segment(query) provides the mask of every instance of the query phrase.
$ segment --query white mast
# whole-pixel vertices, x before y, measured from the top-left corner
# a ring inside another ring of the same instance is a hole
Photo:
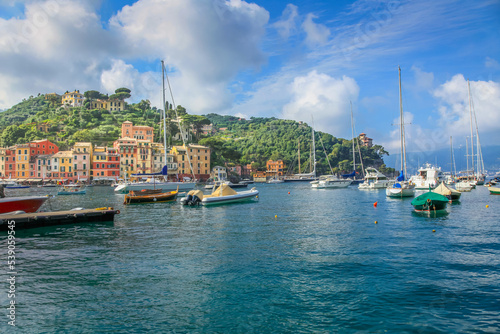
[[[469,80],[467,80],[468,88],[469,105],[470,117],[470,121],[471,141],[471,160],[472,164],[473,178],[474,176],[475,167],[474,162],[474,153],[473,134],[473,129],[472,110],[472,104],[470,90],[470,85]]]
[[[161,60],[162,68],[162,79],[163,87],[162,91],[163,101],[163,119],[164,139],[164,162],[166,166],[167,164],[167,148],[166,129],[166,113],[165,108],[166,110],[165,93],[165,71],[164,62],[165,61]]]
[[[313,120],[312,135],[312,142],[313,160],[313,177],[316,178],[316,166],[315,149],[315,141],[314,126],[314,122]]]
[[[300,138],[298,141],[298,161],[299,175],[301,172],[300,157]]]
[[[354,134],[354,125],[352,107],[352,101],[350,101],[351,120],[352,143],[353,161],[353,166],[354,174],[356,170],[355,159],[355,151]],[[355,178],[355,174],[354,176],[353,179]]]
[[[399,86],[400,118],[400,124],[401,146],[401,170],[404,171],[404,175],[405,181],[407,176],[406,165],[406,153],[405,142],[404,117],[403,110],[402,97],[401,76],[401,70],[399,66],[398,65],[399,82]]]

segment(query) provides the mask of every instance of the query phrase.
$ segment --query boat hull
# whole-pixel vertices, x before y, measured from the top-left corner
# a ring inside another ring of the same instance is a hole
[[[203,198],[200,203],[205,206],[216,205],[228,204],[242,202],[251,201],[258,198],[259,191],[255,189],[245,191],[234,194],[233,195],[219,196],[207,195],[209,196]],[[180,200],[181,204],[186,205],[189,203],[189,195]]]
[[[249,190],[251,191],[241,192],[236,195],[227,196],[213,197],[204,197],[201,204],[205,206],[215,205],[228,204],[233,203],[250,201],[257,197],[259,193],[257,190]]]
[[[387,197],[395,198],[410,197],[414,197],[415,193],[415,189],[413,188],[386,188],[386,193]]]
[[[449,202],[448,198],[440,194],[433,192],[429,191],[429,192],[423,194],[415,198],[411,203],[414,207],[414,210],[418,212],[431,212],[436,211],[445,210],[447,205]]]
[[[489,187],[490,194],[495,195],[500,195],[500,188],[496,187]]]
[[[314,181],[314,183],[312,183],[312,188],[321,189],[329,188],[333,189],[338,188],[347,188],[352,182],[352,180],[343,180],[327,181],[323,181],[319,180],[321,181]]]
[[[158,203],[175,201],[178,194],[177,190],[172,192],[164,193],[159,193],[143,195],[134,193],[129,194],[125,195],[124,204],[130,204],[153,203]]]
[[[47,196],[27,196],[25,197],[8,197],[0,199],[0,214],[17,211],[23,211],[27,213],[32,213],[37,211],[49,197]]]

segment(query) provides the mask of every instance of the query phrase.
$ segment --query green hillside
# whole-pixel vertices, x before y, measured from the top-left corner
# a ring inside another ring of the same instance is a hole
[[[109,145],[119,138],[123,121],[131,121],[136,125],[147,125],[155,128],[155,138],[163,137],[160,126],[160,110],[150,105],[149,101],[128,104],[124,111],[110,111],[98,109],[88,109],[90,99],[85,100],[85,106],[76,108],[61,106],[60,100],[47,96],[42,95],[35,97],[30,97],[0,114],[0,146],[5,147],[46,138],[57,144],[63,151],[79,141],[89,141],[97,145]],[[232,116],[224,116],[213,114],[203,116],[191,115],[181,106],[177,106],[177,112],[185,125],[195,129],[192,142],[208,146],[212,149],[212,166],[229,162],[235,164],[248,164],[253,163],[254,167],[265,168],[267,160],[283,159],[290,173],[299,173],[297,148],[300,142],[300,158],[301,172],[309,172],[311,164],[312,130],[307,124],[294,121],[271,118],[253,118],[245,120]],[[352,141],[335,137],[327,133],[315,132],[317,168],[318,172],[324,174],[330,173],[329,161],[334,173],[352,172]],[[379,144],[369,148],[361,146],[361,153],[365,166],[374,166],[380,168],[382,172],[389,173],[394,170],[385,168],[383,157],[387,153]],[[171,139],[180,131],[175,123],[168,125],[169,143],[180,144]],[[201,135],[201,126],[213,123],[215,133],[207,136]],[[167,116],[175,114],[170,109]],[[357,171],[361,172],[361,166],[357,166]],[[88,91],[84,96],[89,97]]]

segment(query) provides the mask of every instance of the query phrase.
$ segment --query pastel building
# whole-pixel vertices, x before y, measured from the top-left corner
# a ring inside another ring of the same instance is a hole
[[[93,181],[108,182],[116,180],[120,175],[120,154],[117,148],[105,147],[95,147],[93,151],[92,157],[92,162],[91,177]]]
[[[134,126],[132,122],[126,120],[122,125],[122,129],[121,138],[132,138],[140,140],[144,140],[152,142],[154,141],[154,128],[147,126]]]
[[[88,142],[78,142],[74,144],[72,152],[73,152],[73,169],[76,174],[77,180],[84,182],[88,182],[90,177],[90,173],[92,165],[91,159],[93,152],[93,147],[92,143]]]
[[[84,99],[84,95],[79,92],[79,90],[76,90],[72,92],[66,92],[66,93],[62,95],[62,99],[61,102],[63,106],[65,106],[78,107],[83,106]]]

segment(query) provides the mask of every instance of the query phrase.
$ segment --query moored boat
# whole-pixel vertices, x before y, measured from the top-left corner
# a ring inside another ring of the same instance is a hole
[[[401,151],[401,171],[399,176],[394,184],[390,185],[386,188],[386,196],[389,197],[394,198],[413,197],[415,194],[415,185],[412,183],[406,180],[407,171],[406,158],[406,142],[404,121],[404,117],[402,101],[401,73],[401,70],[398,66],[399,84],[399,94],[400,116],[400,135],[401,143],[400,141]]]
[[[370,189],[381,189],[386,188],[394,182],[388,179],[385,175],[381,173],[376,169],[372,167],[365,168],[365,175],[364,182],[359,185],[359,189],[369,190]]]
[[[490,194],[495,195],[500,195],[500,188],[498,187],[489,187]]]
[[[61,187],[58,191],[57,195],[81,195],[86,194],[86,187],[82,185],[74,184],[68,184],[70,185],[65,185]]]
[[[426,162],[425,166],[418,169],[418,174],[411,177],[409,181],[415,184],[415,189],[420,190],[425,190],[429,188],[429,187],[434,188],[438,186],[441,181],[443,181],[444,177],[440,167],[436,167]]]
[[[456,201],[460,200],[461,194],[462,193],[456,190],[448,187],[447,187],[444,181],[431,192],[437,193],[446,197],[451,201]]]
[[[349,186],[352,182],[352,180],[350,179],[339,179],[337,176],[333,175],[322,175],[318,180],[310,182],[313,189],[314,188],[320,189],[325,188],[345,188]]]
[[[414,207],[415,211],[420,212],[424,212],[437,211],[446,209],[446,206],[449,201],[448,198],[440,194],[430,191],[429,191],[413,199],[411,203]]]
[[[0,198],[0,214],[18,211],[22,211],[28,213],[32,213],[37,211],[45,202],[50,196],[32,196],[10,197]]]
[[[162,192],[160,189],[154,190],[145,189],[137,192],[135,191],[131,191],[127,194],[125,196],[124,200],[124,204],[129,205],[127,204],[147,203],[168,202],[176,200],[178,194],[178,190],[173,191],[169,192]]]
[[[455,189],[460,192],[470,192],[473,188],[473,187],[470,182],[466,181],[461,181],[456,183],[455,184]]]
[[[258,198],[259,191],[255,187],[250,190],[243,191],[237,192],[229,187],[228,185],[222,184],[209,195],[203,194],[202,190],[193,190],[189,192],[186,197],[182,198],[180,202],[184,205],[188,205],[192,206],[201,204],[205,206],[210,205],[215,205],[249,201]]]

